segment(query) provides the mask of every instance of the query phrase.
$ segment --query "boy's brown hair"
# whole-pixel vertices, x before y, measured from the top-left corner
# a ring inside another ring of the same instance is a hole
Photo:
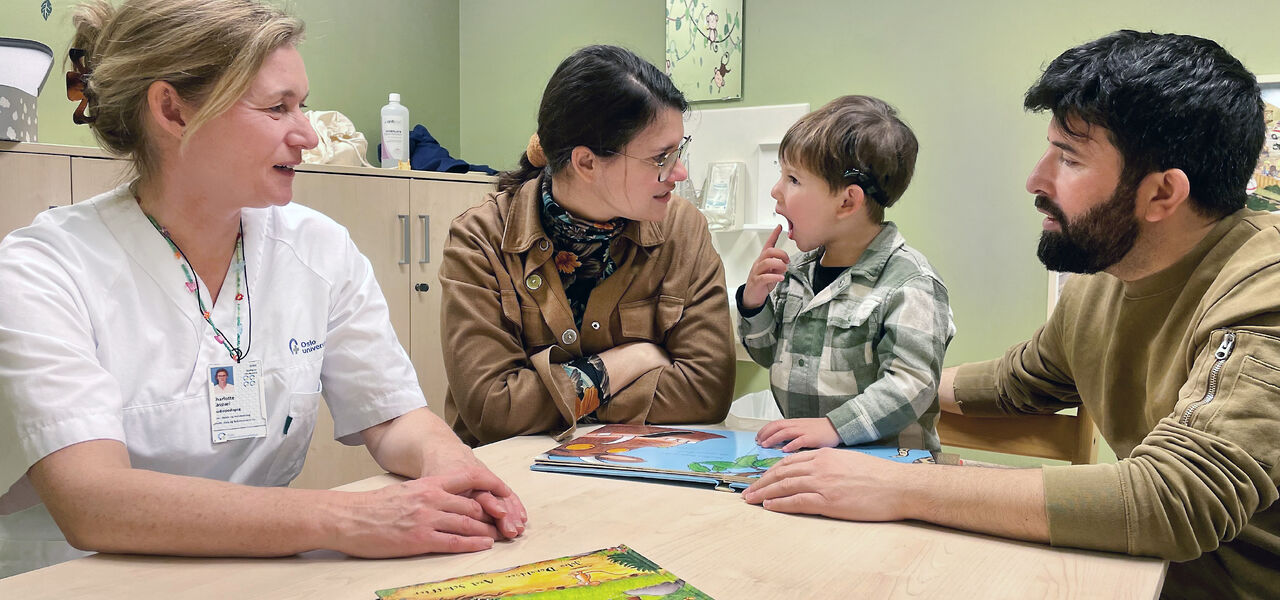
[[[847,95],[836,99],[802,118],[790,127],[779,146],[779,156],[785,162],[805,169],[821,177],[835,193],[850,184],[859,185],[871,201],[866,203],[868,214],[874,222],[883,222],[885,208],[893,205],[907,189],[913,174],[918,150],[918,142],[912,130],[899,118],[896,109],[883,101],[869,96]]]

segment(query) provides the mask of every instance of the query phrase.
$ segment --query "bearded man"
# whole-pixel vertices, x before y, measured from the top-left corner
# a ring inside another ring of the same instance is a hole
[[[1280,586],[1280,511],[1277,507],[1280,447],[1280,216],[1246,210],[1245,188],[1263,144],[1262,103],[1256,77],[1217,43],[1197,37],[1121,31],[1068,50],[1053,61],[1024,97],[1027,110],[1052,112],[1047,149],[1025,185],[1045,219],[1037,255],[1050,270],[1083,274],[1070,278],[1050,319],[1028,341],[1015,345],[1000,359],[944,370],[939,392],[942,409],[969,417],[1044,414],[1083,405],[1119,458],[1115,464],[999,469],[896,464],[842,451],[807,452],[782,460],[743,495],[770,510],[819,514],[853,520],[914,519],[1016,539],[1170,559],[1163,597],[1272,598]]]

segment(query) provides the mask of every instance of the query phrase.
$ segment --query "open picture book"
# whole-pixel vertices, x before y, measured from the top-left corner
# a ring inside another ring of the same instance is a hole
[[[514,598],[535,598],[539,600],[712,600],[712,598],[623,544],[582,554],[552,559],[505,569],[396,588],[376,591],[379,600],[448,600]]]
[[[536,457],[531,468],[536,471],[642,478],[711,484],[720,489],[741,491],[787,454],[776,448],[763,448],[755,442],[755,432],[718,429],[619,424],[604,426],[570,440]],[[881,446],[839,447],[899,462],[937,462],[938,458],[932,451]]]

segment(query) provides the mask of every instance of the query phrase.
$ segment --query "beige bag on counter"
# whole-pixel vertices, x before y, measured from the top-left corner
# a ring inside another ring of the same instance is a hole
[[[366,158],[367,142],[363,134],[356,130],[350,119],[338,111],[306,111],[306,115],[318,135],[319,142],[315,148],[303,151],[302,158],[305,163],[372,167]]]

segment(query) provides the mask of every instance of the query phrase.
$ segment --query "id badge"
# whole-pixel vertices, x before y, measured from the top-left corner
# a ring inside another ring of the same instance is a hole
[[[260,360],[224,365],[211,365],[208,370],[210,418],[212,442],[216,444],[233,440],[266,436],[266,419],[265,400],[260,384]]]

